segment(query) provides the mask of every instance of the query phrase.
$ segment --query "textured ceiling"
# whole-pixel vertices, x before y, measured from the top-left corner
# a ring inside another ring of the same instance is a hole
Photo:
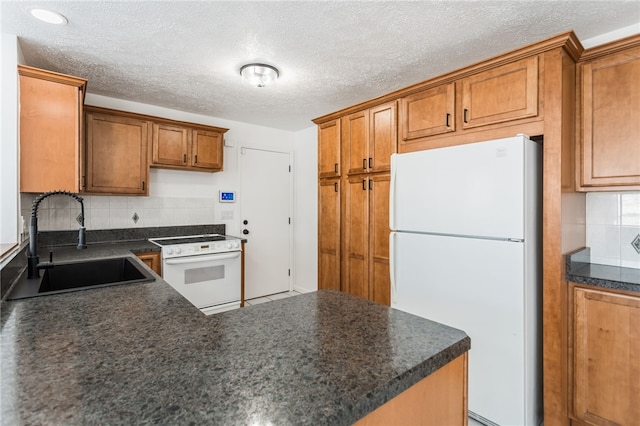
[[[311,119],[516,48],[573,29],[582,40],[640,22],[640,1],[630,1],[346,1],[197,1],[81,1],[3,1],[0,5],[2,32],[17,35],[27,64],[89,79],[87,92],[196,113],[295,131],[311,126]],[[251,62],[263,62],[279,67],[281,77],[276,87],[254,88],[243,85],[238,73],[241,66]],[[35,5],[52,9],[66,16],[69,22],[65,27],[38,22],[27,13]]]

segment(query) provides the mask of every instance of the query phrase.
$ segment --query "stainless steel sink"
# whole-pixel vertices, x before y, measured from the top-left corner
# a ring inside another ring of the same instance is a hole
[[[19,283],[7,299],[10,300],[68,292],[116,285],[156,281],[152,274],[130,257],[81,261],[57,263],[51,268],[45,270],[42,279],[26,279]]]

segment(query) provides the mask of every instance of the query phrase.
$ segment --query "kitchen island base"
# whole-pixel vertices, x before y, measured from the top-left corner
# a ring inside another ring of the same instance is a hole
[[[381,426],[394,424],[429,425],[468,425],[467,408],[467,384],[468,353],[465,353],[430,375],[356,422],[354,426]]]

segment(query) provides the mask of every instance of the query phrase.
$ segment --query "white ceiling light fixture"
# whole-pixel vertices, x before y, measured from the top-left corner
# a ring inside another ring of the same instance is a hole
[[[242,77],[243,82],[256,87],[264,87],[275,84],[279,76],[279,71],[274,67],[269,65],[257,63],[252,63],[242,66],[240,69],[240,74]]]
[[[32,16],[41,21],[52,24],[59,25],[66,25],[68,22],[67,18],[61,14],[57,12],[45,9],[39,8],[32,8],[28,10]]]

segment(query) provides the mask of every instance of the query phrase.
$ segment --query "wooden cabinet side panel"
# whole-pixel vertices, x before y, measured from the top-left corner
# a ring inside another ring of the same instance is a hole
[[[194,129],[192,132],[192,154],[191,163],[194,167],[219,171],[223,169],[223,135],[216,132]]]
[[[368,195],[368,181],[367,176],[353,176],[348,178],[346,187],[345,202],[344,234],[345,238],[345,251],[344,256],[345,276],[344,290],[351,294],[365,298],[369,298],[368,271],[369,212]]]
[[[467,411],[467,390],[468,386],[467,377],[467,352],[430,375],[356,422],[355,426],[423,425],[428,426],[456,425],[466,426],[468,422]]]
[[[390,306],[390,280],[389,257],[389,206],[390,174],[384,174],[382,175],[373,175],[370,179],[371,184],[369,194],[370,209],[369,240],[369,271],[370,299],[378,303]]]
[[[341,139],[341,120],[337,119],[318,126],[318,175],[320,178],[329,177],[336,177],[340,176],[341,170],[340,147]]]
[[[640,417],[640,357],[640,298],[594,290],[581,288],[574,288],[574,342],[573,357],[574,415],[579,419],[595,425],[634,425]]]
[[[186,166],[189,160],[187,155],[190,135],[188,129],[181,127],[173,126],[160,123],[153,123],[153,130],[152,157],[152,164],[180,166]]]
[[[396,103],[394,102],[370,109],[369,159],[368,161],[369,171],[371,172],[390,171],[390,162],[391,154],[397,151],[397,112]]]
[[[341,271],[340,267],[341,261],[340,257],[341,253],[340,249],[341,245],[340,235],[341,219],[340,215],[341,209],[340,184],[340,180],[336,179],[324,179],[319,181],[318,209],[318,289],[332,289],[341,290]]]
[[[638,47],[582,64],[582,184],[586,186],[603,186],[640,185],[640,112],[640,47]]]
[[[348,166],[347,173],[352,174],[363,173],[368,171],[368,160],[369,154],[368,150],[369,140],[369,116],[368,110],[352,114],[342,119],[342,146],[344,154],[344,160]]]
[[[462,127],[466,129],[501,122],[536,116],[538,112],[538,57],[534,56],[509,64],[466,78],[462,80]]]
[[[161,276],[162,275],[161,266],[161,256],[160,252],[147,252],[143,253],[139,253],[135,255],[141,260],[151,269],[157,274]]]
[[[146,121],[112,115],[96,113],[87,113],[86,117],[87,133],[86,139],[87,145],[87,179],[86,191],[100,193],[148,194],[148,167],[147,148],[149,144],[150,132],[150,123]]]
[[[419,138],[441,134],[455,131],[455,82],[429,89],[406,97],[400,100],[400,123],[402,135],[402,141],[407,141]]]
[[[81,117],[79,99],[79,89],[73,86],[20,75],[19,79],[20,101],[20,192],[43,192],[60,189],[76,193],[79,191],[80,171]]]

